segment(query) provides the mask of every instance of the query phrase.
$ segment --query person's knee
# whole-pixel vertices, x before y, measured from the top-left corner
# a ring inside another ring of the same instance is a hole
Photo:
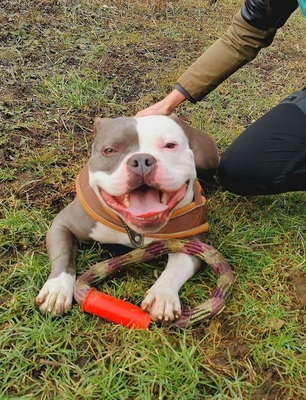
[[[241,187],[241,168],[239,167],[240,163],[235,158],[226,156],[222,156],[220,162],[219,167],[217,173],[217,178],[220,185],[225,189],[233,193],[238,194],[242,194]]]
[[[217,173],[217,178],[220,185],[225,189],[235,194],[245,196],[249,195],[268,194],[270,183],[266,179],[262,179],[259,165],[252,160],[252,158],[242,154],[227,154],[227,151],[221,158],[219,167]]]

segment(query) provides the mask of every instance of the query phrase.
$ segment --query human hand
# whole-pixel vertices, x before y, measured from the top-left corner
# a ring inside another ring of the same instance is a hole
[[[153,105],[146,108],[138,112],[135,116],[136,117],[142,117],[150,115],[168,115],[170,114],[172,110],[169,110],[169,109],[165,103],[164,105],[164,100],[163,100],[159,102],[158,102]]]
[[[142,110],[138,112],[135,116],[136,117],[141,117],[151,115],[168,115],[172,112],[174,108],[186,100],[186,97],[180,92],[176,89],[173,90],[173,91],[162,100],[149,107]]]

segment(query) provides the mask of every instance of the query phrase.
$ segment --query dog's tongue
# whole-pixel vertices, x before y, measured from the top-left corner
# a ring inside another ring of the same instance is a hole
[[[160,192],[156,189],[152,188],[148,188],[144,191],[140,190],[135,190],[130,193],[130,205],[127,209],[130,213],[136,216],[141,216],[145,217],[146,215],[150,215],[159,213],[167,209],[168,207],[167,205],[160,202]]]

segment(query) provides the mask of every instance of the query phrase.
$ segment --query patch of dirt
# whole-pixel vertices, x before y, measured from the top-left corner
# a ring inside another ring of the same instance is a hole
[[[264,400],[262,399],[277,400],[286,398],[286,391],[283,389],[279,389],[276,384],[278,382],[282,379],[281,378],[276,368],[272,367],[267,369],[263,372],[264,384],[250,395],[250,400]]]
[[[300,272],[301,273],[296,272],[298,273],[293,273],[289,278],[293,285],[294,289],[294,293],[297,304],[301,307],[306,307],[306,273]]]

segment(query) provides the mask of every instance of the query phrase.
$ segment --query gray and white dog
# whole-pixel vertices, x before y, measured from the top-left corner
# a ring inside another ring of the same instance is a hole
[[[97,241],[101,243],[117,243],[132,247],[136,245],[131,235],[137,239],[142,238],[144,245],[152,241],[157,234],[167,225],[172,214],[192,203],[195,195],[194,191],[197,172],[211,174],[218,168],[219,158],[217,148],[212,138],[201,130],[195,129],[175,116],[148,116],[140,118],[119,117],[114,119],[106,118],[96,118],[94,125],[95,138],[92,147],[92,154],[88,164],[88,171],[84,174],[89,178],[85,190],[90,189],[96,200],[106,213],[110,213],[112,219],[118,219],[124,228],[114,229],[111,223],[104,223],[96,219],[84,209],[78,196],[56,216],[47,234],[47,248],[51,263],[51,273],[36,298],[36,303],[41,311],[55,315],[63,314],[71,308],[76,274],[75,259],[75,246],[80,241]],[[154,284],[146,293],[141,306],[150,313],[152,320],[169,322],[179,318],[181,309],[178,293],[182,285],[195,274],[200,265],[199,259],[183,253],[169,254],[166,268]]]

